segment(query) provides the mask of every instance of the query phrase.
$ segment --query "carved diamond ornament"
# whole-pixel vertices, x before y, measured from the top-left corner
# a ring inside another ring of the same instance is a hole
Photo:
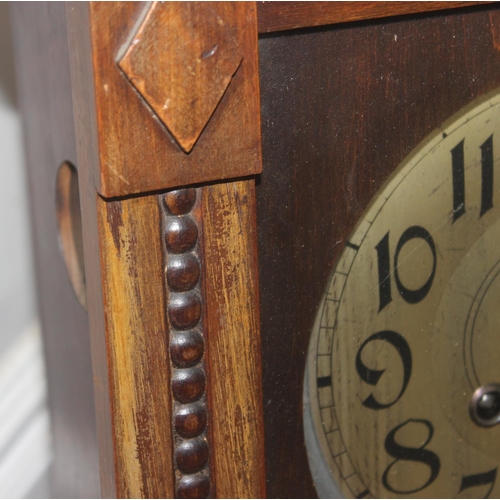
[[[237,39],[236,14],[231,2],[154,2],[124,55],[119,61],[119,66],[133,85],[169,130],[187,154],[191,151],[225,92],[242,59],[242,53]]]

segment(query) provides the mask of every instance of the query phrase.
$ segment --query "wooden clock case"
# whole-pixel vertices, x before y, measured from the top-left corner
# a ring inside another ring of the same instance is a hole
[[[500,85],[500,15],[496,4],[393,2],[272,2],[233,4],[149,4],[123,3],[13,5],[21,107],[24,115],[39,302],[45,341],[56,456],[51,476],[57,496],[154,497],[315,497],[302,430],[302,387],[309,336],[319,301],[344,242],[377,190],[408,153],[433,130],[472,100]],[[55,193],[58,168],[65,160],[77,166],[80,196],[88,310],[83,309],[73,293],[58,242]],[[172,350],[179,338],[194,327],[205,349],[197,358]],[[192,263],[177,281],[170,274],[179,260]],[[195,430],[180,421],[197,404]],[[218,64],[199,63],[219,52]]]

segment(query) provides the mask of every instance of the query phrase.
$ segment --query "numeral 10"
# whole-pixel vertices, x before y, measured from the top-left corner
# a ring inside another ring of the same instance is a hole
[[[407,302],[411,304],[416,304],[425,298],[431,288],[436,269],[436,248],[431,234],[424,228],[420,226],[410,226],[401,236],[396,247],[394,258],[394,277],[397,289],[402,298]],[[404,245],[409,241],[416,238],[424,240],[428,245],[432,253],[433,259],[433,264],[431,273],[425,284],[416,290],[412,290],[404,286],[400,279],[398,271],[398,261],[400,253]],[[375,247],[377,252],[379,285],[379,312],[387,306],[392,301],[391,282],[391,271],[389,241],[389,231],[386,234]]]

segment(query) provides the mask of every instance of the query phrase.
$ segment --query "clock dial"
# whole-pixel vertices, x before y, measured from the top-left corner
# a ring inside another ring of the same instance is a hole
[[[464,109],[424,142],[401,165],[377,195],[345,245],[318,311],[309,348],[305,389],[306,442],[319,493],[355,497],[494,497],[500,495],[497,472],[500,462],[500,362],[500,177],[497,173],[500,150],[500,93],[499,89]]]

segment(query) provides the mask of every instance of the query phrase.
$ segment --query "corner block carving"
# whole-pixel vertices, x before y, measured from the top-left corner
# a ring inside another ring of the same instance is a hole
[[[122,58],[117,62],[125,75],[171,133],[185,152],[190,152],[219,103],[242,60],[242,50],[238,41],[237,12],[232,2],[154,2]]]

